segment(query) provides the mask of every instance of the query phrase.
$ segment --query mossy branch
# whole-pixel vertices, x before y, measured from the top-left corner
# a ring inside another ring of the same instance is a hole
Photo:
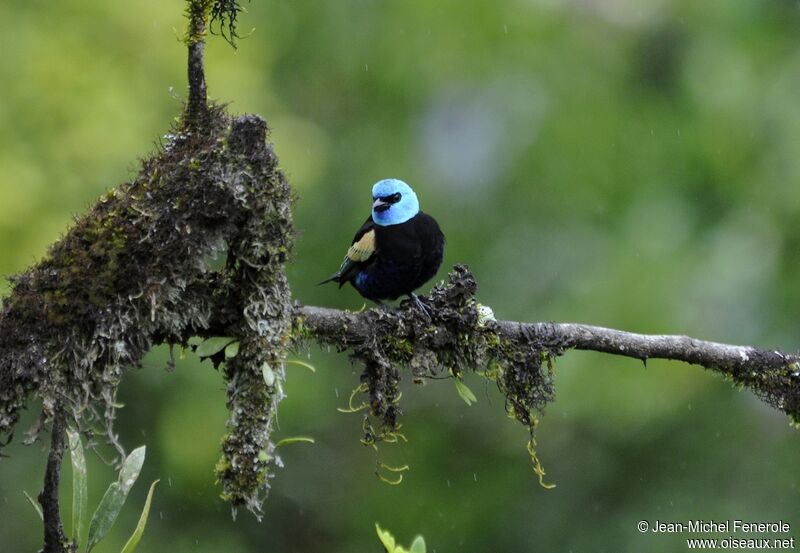
[[[440,364],[442,353],[435,346],[437,341],[453,345],[457,350],[449,353],[459,358],[468,358],[491,362],[495,358],[527,351],[546,352],[548,356],[558,356],[571,349],[587,350],[634,358],[645,362],[649,359],[675,360],[701,366],[724,375],[739,385],[750,389],[765,402],[789,415],[794,424],[800,422],[800,356],[779,351],[705,341],[685,336],[640,334],[583,324],[543,322],[535,323],[495,320],[471,298],[474,288],[474,281],[465,268],[457,266],[451,275],[449,286],[436,288],[432,298],[432,321],[411,306],[407,309],[395,311],[372,310],[356,313],[312,306],[295,306],[295,327],[298,334],[338,348],[356,351],[368,344],[371,349],[377,347],[388,356],[390,362],[399,362],[414,368],[433,360]],[[465,301],[462,297],[456,304],[442,304],[442,294],[448,287],[470,291]],[[453,329],[453,322],[467,317],[473,324]],[[430,348],[424,344],[429,340],[426,336],[438,336]],[[396,343],[405,343],[407,348],[397,348]]]
[[[207,123],[206,119],[209,113],[204,62],[205,40],[210,24],[219,14],[222,4],[226,4],[226,0],[187,0],[186,16],[187,20],[187,28],[184,40],[188,50],[187,68],[188,84],[188,98],[185,111],[185,127],[200,131]],[[235,17],[229,24],[235,25]]]
[[[212,2],[205,0],[191,0],[188,5],[187,11],[188,25],[186,37],[186,42],[188,50],[187,71],[189,92],[186,107],[186,120],[189,126],[197,129],[201,128],[208,110],[207,97],[207,87],[205,77],[204,60],[205,38]]]
[[[144,162],[137,178],[110,191],[55,244],[42,261],[12,279],[12,291],[3,301],[0,313],[0,437],[10,438],[20,413],[33,393],[42,400],[45,418],[52,419],[61,404],[70,418],[110,436],[116,405],[116,391],[125,368],[140,365],[142,357],[156,344],[187,345],[190,337],[215,332],[239,337],[244,354],[237,368],[227,367],[232,417],[223,460],[224,470],[218,474],[226,494],[235,503],[255,508],[268,486],[268,475],[276,459],[251,463],[261,450],[270,451],[269,432],[280,389],[264,390],[263,381],[245,375],[257,374],[264,362],[272,363],[279,376],[290,328],[290,294],[283,269],[292,248],[291,191],[266,140],[267,124],[256,116],[229,117],[221,108],[212,107],[202,133],[187,132],[184,126],[173,130],[160,152]],[[222,270],[210,270],[210,260],[222,254],[228,258]],[[248,416],[234,416],[239,410]]]
[[[238,0],[187,0],[186,16],[187,20],[187,29],[184,40],[188,49],[188,98],[185,117],[187,127],[198,130],[204,127],[209,111],[204,63],[205,38],[211,26],[216,22],[219,27],[219,32],[231,46],[236,47],[236,39],[240,37],[237,31],[237,17],[243,10]]]

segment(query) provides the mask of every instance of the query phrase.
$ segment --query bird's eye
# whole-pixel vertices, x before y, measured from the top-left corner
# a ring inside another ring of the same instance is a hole
[[[393,194],[386,197],[384,199],[385,202],[392,204],[399,202],[401,199],[401,195],[398,191],[398,193]]]

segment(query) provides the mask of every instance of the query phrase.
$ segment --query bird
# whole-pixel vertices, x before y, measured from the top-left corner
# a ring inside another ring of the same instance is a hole
[[[386,300],[394,300],[403,295],[409,296],[421,310],[430,316],[429,310],[414,292],[436,274],[443,260],[445,237],[434,218],[420,210],[418,198],[412,188],[402,180],[391,178],[378,181],[372,188],[372,207],[371,214],[357,231],[338,271],[320,283],[337,282],[340,289],[348,282],[365,298],[380,305]]]

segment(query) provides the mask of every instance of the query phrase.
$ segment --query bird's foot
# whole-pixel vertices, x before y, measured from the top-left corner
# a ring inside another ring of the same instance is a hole
[[[409,294],[409,296],[414,302],[419,309],[426,315],[429,320],[432,320],[432,313],[430,309],[420,298],[417,294],[413,293]]]

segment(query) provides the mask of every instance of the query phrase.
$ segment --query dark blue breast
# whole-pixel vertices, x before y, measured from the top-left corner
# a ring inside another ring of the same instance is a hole
[[[358,273],[353,280],[353,284],[360,294],[370,300],[393,300],[403,295],[409,294],[414,290],[419,272],[413,265],[384,260],[376,262]]]

